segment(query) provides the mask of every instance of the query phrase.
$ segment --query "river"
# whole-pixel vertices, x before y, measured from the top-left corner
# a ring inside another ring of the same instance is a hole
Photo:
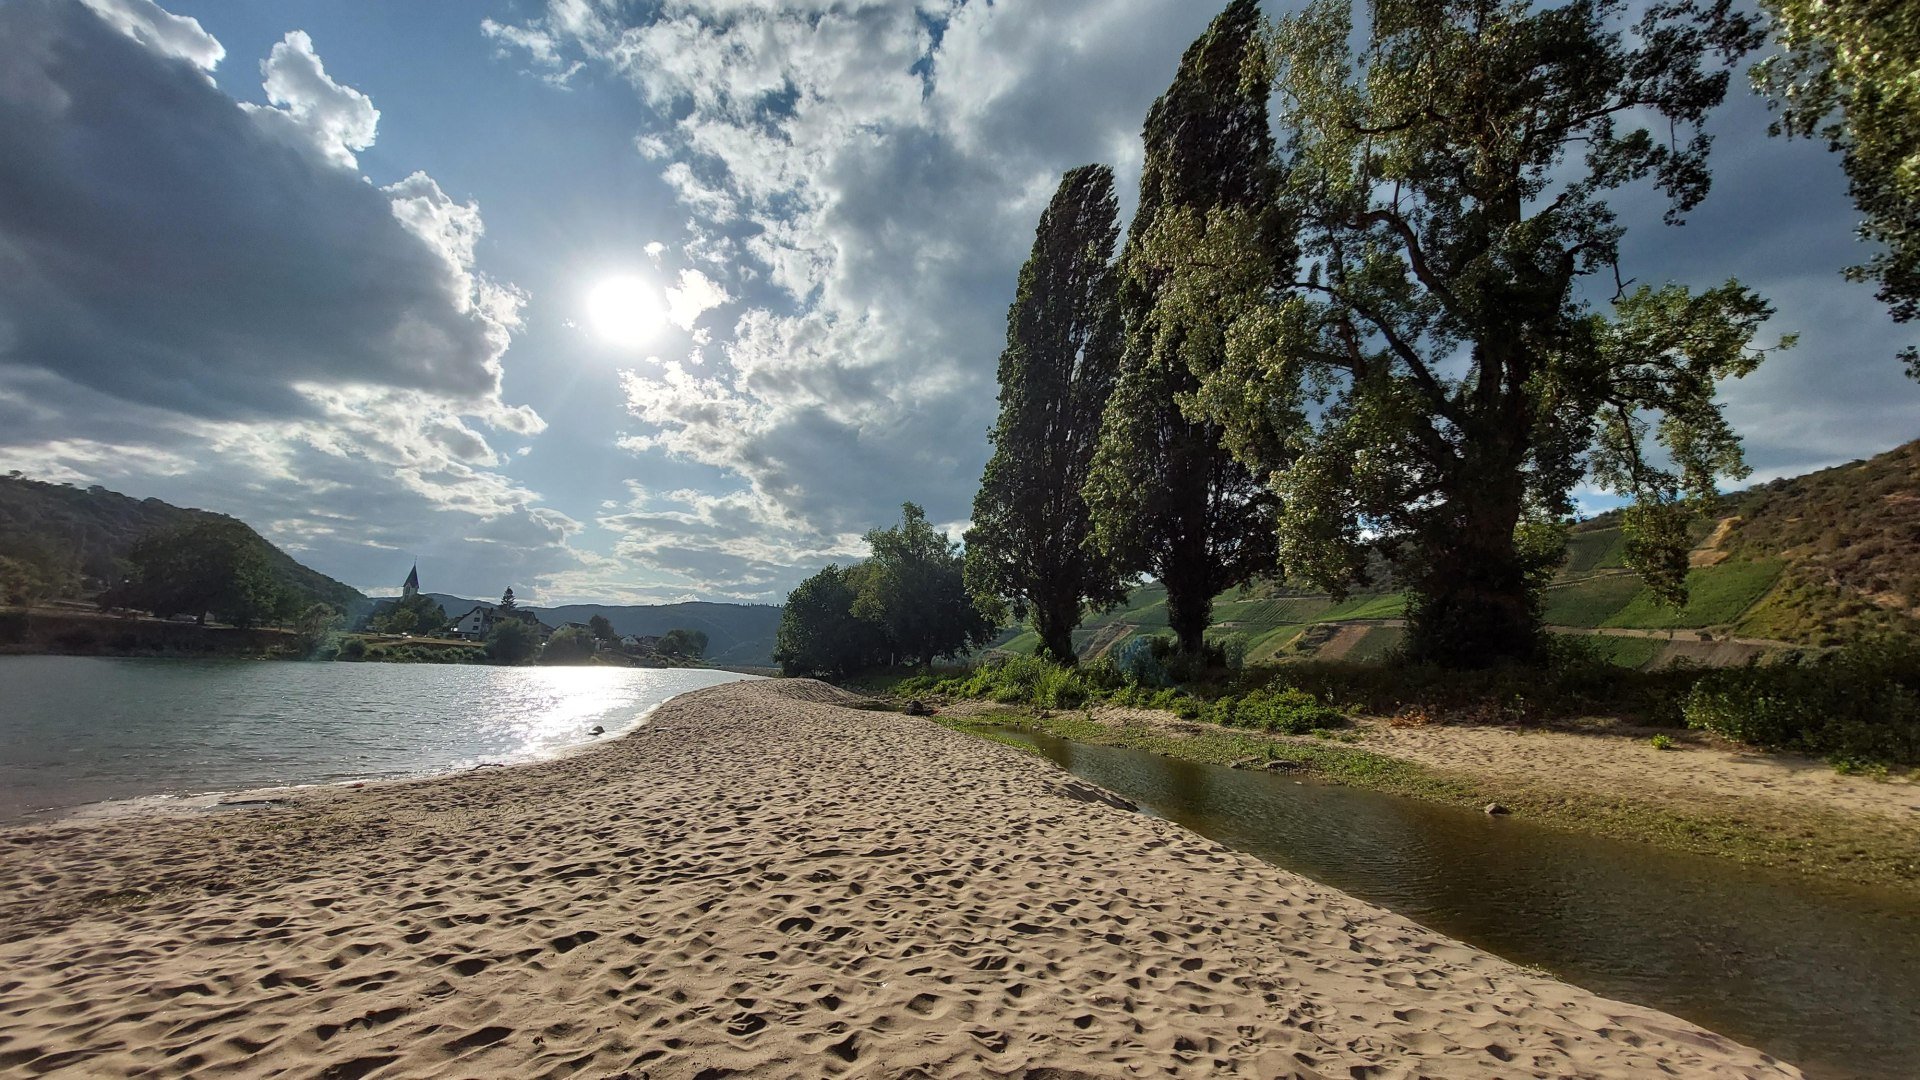
[[[1202,835],[1344,891],[1518,963],[1533,965],[1601,994],[1666,1010],[1790,1061],[1815,1077],[1920,1077],[1920,898],[1898,891],[1849,886],[1567,832],[1401,797],[1298,780],[1284,775],[1207,766],[1128,749],[1094,746],[1006,729],[1000,733],[1030,743],[1059,765]]]
[[[17,656],[0,658],[0,821],[110,800],[234,791],[259,787],[426,775],[480,765],[535,760],[594,740],[593,727],[615,735],[674,694],[747,677],[715,670],[600,667],[540,667]]]

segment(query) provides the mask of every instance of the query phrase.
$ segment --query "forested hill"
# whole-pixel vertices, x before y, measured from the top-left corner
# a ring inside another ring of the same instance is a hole
[[[548,624],[557,626],[570,622],[587,623],[595,614],[606,617],[618,633],[658,637],[672,629],[703,630],[709,637],[707,657],[719,663],[740,666],[770,666],[781,610],[779,606],[694,602],[672,604],[619,606],[592,604],[566,605],[548,608],[520,605]],[[494,602],[472,600],[446,594],[431,593],[431,599],[440,604],[450,618],[456,618],[475,606],[492,607]]]
[[[37,481],[14,474],[0,478],[0,588],[42,598],[89,597],[121,579],[128,553],[143,537],[207,520],[233,521],[224,515],[172,505],[157,499],[137,499],[97,486],[86,488]],[[306,567],[241,523],[237,523],[260,547],[273,583],[279,590],[313,601],[325,602],[353,616],[367,609],[371,602],[358,590]]]

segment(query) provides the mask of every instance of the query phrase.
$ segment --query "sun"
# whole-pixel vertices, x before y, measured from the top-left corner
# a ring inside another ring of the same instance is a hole
[[[637,276],[616,276],[602,280],[593,287],[587,296],[586,309],[589,322],[597,335],[611,344],[629,347],[641,346],[651,341],[665,323],[665,310],[660,295],[650,283]]]

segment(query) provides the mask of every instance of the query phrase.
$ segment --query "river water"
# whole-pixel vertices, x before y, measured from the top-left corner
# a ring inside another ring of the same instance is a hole
[[[479,765],[535,760],[593,740],[592,727],[616,735],[673,694],[746,677],[716,670],[595,667],[506,668],[489,666],[16,656],[0,658],[0,821],[107,800],[234,791],[259,787],[422,775]]]
[[[1840,886],[1715,859],[1574,834],[1407,798],[1296,780],[1288,776],[1199,765],[1134,750],[1094,746],[1006,730],[1081,777],[1135,800],[1145,809],[1230,846],[1344,891],[1516,962],[1536,966],[1600,994],[1666,1010],[1794,1063],[1814,1077],[1920,1078],[1920,898],[1889,890]]]

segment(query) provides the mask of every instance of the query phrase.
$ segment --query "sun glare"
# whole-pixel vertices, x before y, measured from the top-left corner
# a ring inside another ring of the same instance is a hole
[[[603,280],[593,287],[587,298],[588,319],[595,333],[605,341],[620,346],[641,346],[651,341],[665,322],[665,308],[658,291],[644,279],[633,276],[619,276]]]

